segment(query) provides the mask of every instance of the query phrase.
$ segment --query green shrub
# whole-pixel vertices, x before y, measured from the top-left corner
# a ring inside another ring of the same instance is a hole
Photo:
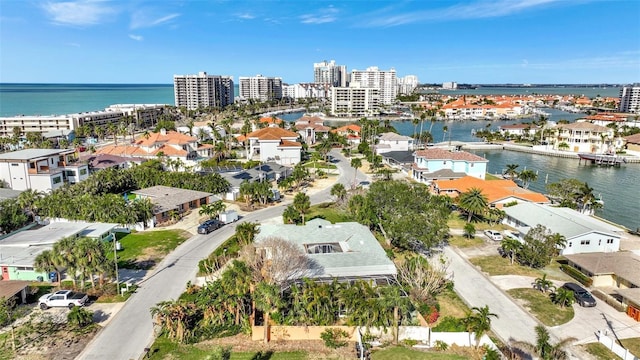
[[[577,269],[569,265],[562,265],[561,264],[560,269],[564,272],[584,285],[588,287],[592,286],[593,280],[589,277],[587,276]]]
[[[439,324],[432,329],[432,331],[437,332],[463,332],[467,330],[462,320],[451,316],[446,316],[441,319]]]
[[[349,335],[346,331],[336,328],[328,328],[321,333],[321,337],[327,347],[335,349],[346,346]]]
[[[408,347],[412,347],[418,344],[418,341],[416,340],[410,339],[406,339],[402,341],[403,344]]]
[[[212,253],[207,258],[200,260],[198,264],[199,274],[208,274],[216,271],[231,258],[235,258],[241,249],[241,247],[235,235],[233,235],[228,239]]]
[[[434,348],[439,351],[446,351],[448,348],[449,347],[447,343],[440,340],[436,340],[434,344]]]

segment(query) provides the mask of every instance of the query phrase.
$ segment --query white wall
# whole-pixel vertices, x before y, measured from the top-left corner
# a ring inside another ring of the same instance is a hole
[[[620,237],[613,237],[609,235],[595,232],[592,232],[587,234],[569,239],[567,239],[567,243],[565,249],[561,250],[561,255],[567,255],[584,253],[603,252],[616,252],[619,250],[620,242]],[[607,240],[612,241],[612,243],[608,243]]]
[[[11,189],[16,190],[25,190],[30,187],[29,176],[27,168],[27,164],[23,163],[13,163],[18,165],[16,166],[11,166],[11,163],[6,163],[2,162],[4,163],[0,163],[0,178],[8,184]]]

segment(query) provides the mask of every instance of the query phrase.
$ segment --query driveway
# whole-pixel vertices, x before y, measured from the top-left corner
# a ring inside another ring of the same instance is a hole
[[[280,205],[271,207],[248,214],[236,223],[228,225],[207,235],[195,235],[183,243],[158,264],[151,274],[138,283],[139,287],[106,327],[100,332],[78,357],[78,359],[96,360],[127,359],[137,359],[144,353],[144,349],[150,347],[155,338],[150,309],[160,302],[178,298],[185,288],[187,281],[195,281],[198,261],[205,257],[217,248],[235,232],[236,225],[244,221],[259,222],[279,216],[291,201],[283,201]],[[354,178],[354,169],[350,167],[350,162],[336,150],[332,150],[331,154],[335,159],[334,164],[341,170],[337,181],[347,186],[352,183]],[[310,194],[311,203],[314,204],[330,200],[330,189],[328,188]],[[368,179],[365,175],[358,172],[357,179]]]

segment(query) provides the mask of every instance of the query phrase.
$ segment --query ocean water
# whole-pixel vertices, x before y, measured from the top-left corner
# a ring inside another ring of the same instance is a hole
[[[0,88],[0,116],[31,115],[59,115],[82,112],[101,110],[113,104],[174,104],[173,84],[15,84],[1,83]]]
[[[464,94],[471,95],[531,95],[538,94],[561,95],[572,95],[585,96],[591,98],[597,97],[599,95],[602,97],[619,97],[620,91],[620,87],[569,87],[559,86],[557,87],[480,87],[476,89],[444,90],[438,90],[437,93],[445,95],[460,95]]]

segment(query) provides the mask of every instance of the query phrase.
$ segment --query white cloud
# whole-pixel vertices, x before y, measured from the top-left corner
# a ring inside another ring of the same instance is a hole
[[[522,12],[539,7],[556,3],[569,4],[573,1],[563,0],[480,0],[473,3],[461,3],[444,8],[421,11],[414,10],[396,14],[388,14],[392,9],[388,8],[383,12],[377,12],[364,21],[362,26],[371,27],[389,27],[421,22],[436,21],[448,21],[485,18],[502,17]],[[433,2],[437,4],[440,2]]]
[[[181,15],[178,13],[174,13],[158,17],[154,17],[143,10],[139,10],[132,15],[130,27],[132,29],[144,28],[153,27],[164,24],[169,23],[174,19]]]
[[[240,19],[247,20],[251,20],[255,18],[256,18],[256,16],[249,13],[241,13],[243,14],[239,14],[236,16]]]
[[[51,19],[53,23],[63,25],[82,26],[93,25],[101,23],[112,14],[116,13],[115,9],[107,5],[106,2],[99,0],[81,0],[77,1],[57,2],[45,2],[42,7]]]
[[[78,43],[74,43],[73,42],[69,43],[66,43],[66,45],[74,47],[78,47],[82,46]]]
[[[309,14],[301,15],[300,18],[301,23],[306,24],[321,24],[335,22],[337,19],[338,10],[332,6],[324,9],[320,9],[317,14]]]
[[[130,34],[129,33],[129,38],[130,38],[136,41],[143,41],[144,39],[144,37],[140,35]]]

